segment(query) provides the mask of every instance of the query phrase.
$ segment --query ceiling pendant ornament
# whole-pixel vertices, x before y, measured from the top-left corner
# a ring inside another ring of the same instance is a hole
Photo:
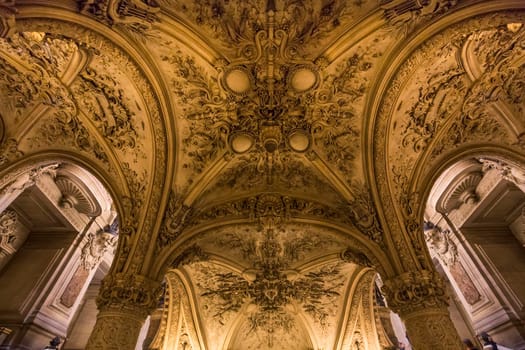
[[[336,310],[337,300],[340,296],[346,280],[342,261],[330,263],[307,271],[294,270],[291,265],[301,252],[293,250],[293,246],[283,243],[281,235],[285,235],[280,226],[262,228],[262,239],[252,244],[251,266],[240,274],[232,273],[219,273],[205,281],[197,282],[201,290],[201,297],[212,300],[219,299],[214,305],[214,317],[220,323],[231,312],[241,312],[248,322],[251,333],[262,334],[266,343],[264,347],[275,348],[277,340],[274,336],[282,331],[287,332],[297,328],[299,320],[298,313],[303,312],[307,314],[323,329],[330,325],[330,319]],[[276,223],[268,218],[272,216],[273,209],[266,200],[259,209],[265,223]]]

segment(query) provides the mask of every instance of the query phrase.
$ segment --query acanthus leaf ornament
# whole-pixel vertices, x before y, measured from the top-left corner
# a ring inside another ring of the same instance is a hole
[[[99,309],[104,311],[119,310],[125,310],[137,313],[144,318],[157,306],[162,292],[162,287],[160,283],[152,280],[144,276],[118,273],[112,275],[108,275],[103,279],[100,292],[97,298],[97,305]]]

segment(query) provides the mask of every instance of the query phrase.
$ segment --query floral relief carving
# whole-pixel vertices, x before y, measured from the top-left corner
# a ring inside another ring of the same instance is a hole
[[[359,12],[368,10],[371,6],[365,2],[355,2],[351,7],[347,2],[338,0],[326,2],[301,0],[297,1],[279,0],[270,2],[254,0],[245,1],[239,0],[210,2],[171,0],[160,0],[160,4],[173,5],[177,12],[182,13],[193,26],[204,27],[205,33],[214,39],[220,41],[221,45],[228,49],[238,51],[245,58],[251,58],[255,54],[254,39],[260,31],[265,29],[265,13],[272,11],[274,15],[275,29],[289,34],[290,52],[302,52],[309,46],[315,47],[321,39],[339,32],[344,22],[357,17]]]
[[[130,102],[123,90],[115,79],[106,74],[101,74],[90,66],[80,73],[77,82],[71,87],[75,95],[83,103],[78,107],[85,112],[96,125],[103,137],[110,142],[115,149],[129,150],[133,150],[137,143],[138,133],[134,124],[134,114],[128,106]]]
[[[28,107],[36,102],[58,109],[65,108],[71,108],[72,98],[67,88],[61,80],[68,63],[72,56],[78,49],[78,45],[71,40],[60,38],[41,32],[24,32],[12,36],[6,40],[0,40],[0,46],[4,52],[5,57],[0,56],[0,69],[3,74],[0,86],[6,92],[8,109],[21,113],[17,109]]]
[[[275,174],[286,171],[289,160],[304,160],[300,155],[311,148],[315,150],[343,176],[350,178],[355,174],[353,163],[358,152],[360,134],[358,121],[359,108],[368,85],[367,72],[373,67],[372,61],[381,55],[375,51],[367,54],[355,53],[333,66],[331,73],[321,74],[312,62],[290,63],[286,53],[289,43],[286,32],[273,36],[262,30],[256,38],[255,48],[258,53],[241,64],[221,62],[212,70],[208,71],[199,65],[196,60],[179,50],[175,55],[165,55],[160,57],[173,68],[176,78],[172,79],[172,85],[180,103],[181,114],[188,124],[182,140],[183,148],[189,159],[182,167],[201,173],[216,157],[227,154],[230,160],[232,154],[257,166],[250,168],[260,174],[252,179],[264,178],[267,183],[273,183]],[[307,76],[308,85],[301,86],[297,77]],[[268,49],[279,48],[275,55],[268,54]],[[237,87],[235,79],[240,79],[242,84]],[[275,29],[270,25],[269,32]]]
[[[289,313],[290,308],[296,303],[322,327],[328,327],[327,321],[330,314],[334,312],[330,307],[334,307],[333,302],[340,294],[340,290],[344,283],[345,277],[341,273],[339,264],[326,265],[318,269],[300,274],[294,271],[286,270],[287,264],[283,259],[285,254],[268,231],[267,236],[255,249],[255,259],[253,269],[246,270],[242,276],[231,272],[217,274],[207,283],[199,285],[202,297],[217,301],[214,312],[218,321],[222,323],[222,319],[227,313],[239,311],[244,304],[248,303],[248,318],[254,332],[262,328],[268,335],[267,340],[269,348],[273,342],[272,334],[277,328],[291,329],[296,321]]]
[[[18,142],[14,138],[10,138],[0,143],[0,166],[7,164],[16,160],[23,156],[23,152],[19,150],[18,146]]]

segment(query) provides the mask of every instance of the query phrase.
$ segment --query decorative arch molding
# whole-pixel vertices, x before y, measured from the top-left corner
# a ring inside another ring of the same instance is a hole
[[[349,248],[345,256],[346,248],[334,250],[334,253],[340,254],[339,259],[348,259],[352,261],[365,259],[386,279],[395,276],[395,272],[387,255],[379,246],[372,243],[358,231],[329,220],[303,219],[291,219],[281,226],[286,231],[290,225],[301,225],[306,227],[310,227],[313,231],[324,232],[335,237],[339,240],[348,242],[342,246]],[[174,244],[170,245],[168,250],[164,250],[158,257],[151,271],[158,276],[162,276],[165,270],[175,262],[178,264],[186,259],[190,261],[201,256],[205,256],[204,250],[199,243],[203,236],[212,232],[223,231],[235,231],[235,227],[250,227],[256,232],[258,231],[256,223],[248,219],[235,219],[233,220],[224,220],[190,228],[184,231]]]
[[[162,77],[146,50],[136,49],[136,43],[128,37],[121,36],[103,25],[84,16],[79,15],[68,10],[57,10],[66,21],[56,19],[58,13],[51,13],[43,7],[20,6],[17,27],[22,30],[51,32],[70,37],[111,56],[111,62],[127,69],[130,78],[140,92],[142,101],[147,101],[139,113],[144,117],[143,122],[152,135],[149,139],[155,143],[138,150],[135,157],[142,157],[149,153],[151,159],[145,162],[122,162],[121,157],[130,157],[121,152],[115,159],[116,166],[110,168],[118,173],[117,177],[126,179],[128,194],[122,200],[126,215],[123,215],[122,231],[127,238],[122,240],[127,247],[125,255],[134,257],[133,261],[126,262],[127,258],[117,262],[117,270],[130,269],[146,272],[149,266],[150,257],[148,236],[155,234],[162,218],[162,213],[169,191],[162,190],[170,185],[174,172],[175,157],[172,153],[175,142],[173,130],[173,120],[164,116],[171,115],[171,104],[165,82],[154,77]],[[146,168],[138,169],[136,164],[146,165]]]
[[[391,159],[387,146],[396,144],[395,137],[390,130],[393,126],[400,130],[407,126],[400,121],[392,122],[392,115],[403,113],[398,111],[403,106],[404,110],[409,97],[405,98],[404,106],[397,100],[401,90],[405,88],[412,71],[424,61],[429,59],[429,54],[435,55],[434,47],[445,47],[451,40],[450,35],[462,29],[475,30],[484,26],[493,28],[500,24],[506,24],[520,17],[515,13],[506,12],[495,14],[490,12],[505,8],[500,6],[523,7],[515,2],[488,6],[477,4],[457,10],[444,20],[438,20],[422,30],[402,46],[400,44],[401,51],[394,50],[392,54],[392,63],[384,68],[385,78],[380,85],[374,86],[374,99],[371,104],[371,113],[377,115],[374,124],[374,152],[369,155],[370,164],[373,168],[371,178],[378,178],[377,187],[373,189],[374,199],[383,206],[381,215],[382,221],[389,223],[385,227],[391,230],[393,241],[391,248],[398,252],[400,265],[396,267],[405,269],[412,265],[414,260],[423,268],[429,268],[429,257],[424,248],[424,243],[405,233],[405,227],[409,231],[420,232],[417,214],[421,203],[421,198],[414,187],[412,178],[424,169],[424,162],[410,158],[410,152],[415,154],[426,148],[417,147],[411,151],[396,151],[398,155],[406,158],[404,164]],[[401,252],[406,244],[408,238],[414,242],[414,250],[406,253]],[[402,204],[396,207],[395,203]]]
[[[379,340],[376,336],[377,332],[375,318],[374,287],[376,272],[368,268],[354,271],[349,280],[345,295],[344,313],[338,326],[338,330],[339,337],[334,345],[334,349],[340,350],[350,348],[357,344],[365,346],[365,349],[371,349],[380,348]]]
[[[473,147],[470,145],[465,145],[444,154],[442,159],[438,162],[429,166],[429,169],[424,176],[414,179],[414,188],[421,192],[422,205],[419,209],[419,217],[423,217],[426,203],[431,199],[431,192],[433,187],[444,174],[455,165],[465,160],[481,158],[497,159],[519,168],[525,169],[525,153],[517,152],[514,148],[498,145],[480,144]],[[479,171],[482,171],[482,164],[479,162]]]

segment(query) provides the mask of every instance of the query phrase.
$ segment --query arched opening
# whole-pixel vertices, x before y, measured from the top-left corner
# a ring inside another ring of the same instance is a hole
[[[376,293],[377,269],[381,270],[382,253],[365,246],[357,237],[362,234],[348,232],[331,225],[297,218],[297,207],[290,205],[293,199],[272,193],[264,193],[240,202],[249,203],[245,209],[253,214],[246,220],[231,220],[228,214],[215,209],[208,211],[216,214],[212,220],[181,234],[179,248],[174,250],[167,260],[166,284],[164,302],[154,314],[147,345],[149,349],[326,349],[374,349],[393,347],[397,342],[390,323],[390,315]],[[314,204],[305,205],[311,211]]]
[[[447,168],[436,181],[431,191],[426,205],[424,230],[426,241],[435,265],[449,283],[449,287],[452,297],[450,310],[452,318],[460,335],[464,338],[475,339],[482,332],[487,332],[500,344],[514,348],[522,348],[525,344],[525,332],[522,306],[525,299],[525,290],[522,282],[525,277],[524,231],[525,221],[522,214],[525,202],[523,168],[517,164],[498,156],[488,155],[480,155],[460,160]]]
[[[2,178],[0,204],[2,211],[0,215],[1,242],[0,252],[0,324],[6,329],[1,347],[11,349],[42,349],[55,337],[60,337],[62,349],[77,349],[84,348],[95,320],[96,308],[93,301],[98,291],[97,286],[108,271],[112,261],[118,237],[118,221],[111,196],[98,179],[82,167],[66,161],[55,160],[35,162],[30,167],[14,169]]]

